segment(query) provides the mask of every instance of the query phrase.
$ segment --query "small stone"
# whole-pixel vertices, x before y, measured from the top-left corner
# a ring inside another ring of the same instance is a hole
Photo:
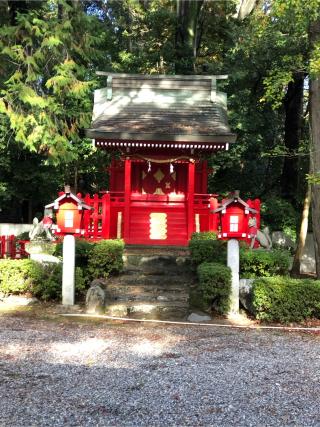
[[[253,299],[252,292],[252,285],[254,281],[254,279],[240,279],[239,284],[239,298],[241,303],[246,310],[251,314],[255,314],[255,311],[252,303]]]
[[[105,312],[106,294],[105,290],[103,287],[103,281],[99,279],[97,279],[92,282],[91,286],[87,292],[86,299],[86,312],[92,314],[101,314]]]
[[[192,313],[188,316],[187,321],[192,322],[200,322],[198,323],[209,321],[211,320],[211,317],[209,315],[205,314],[202,314]]]
[[[164,296],[159,295],[157,298],[158,301],[169,301],[169,298]]]

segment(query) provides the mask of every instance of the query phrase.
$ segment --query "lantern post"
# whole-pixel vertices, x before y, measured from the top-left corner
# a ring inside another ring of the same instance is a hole
[[[92,210],[92,207],[84,203],[84,201],[79,197],[82,195],[75,195],[70,191],[70,186],[66,185],[64,192],[59,193],[59,197],[53,202],[45,206],[45,209],[52,210],[56,213],[57,221],[53,228],[56,235],[64,236],[63,241],[63,260],[62,283],[62,304],[67,306],[74,305],[75,301],[75,236],[80,236],[85,234],[85,226],[83,214],[85,210]]]
[[[65,235],[63,241],[63,260],[62,283],[62,305],[68,305],[66,306],[74,305],[75,299],[75,239],[74,235]]]
[[[239,241],[236,239],[230,239],[227,243],[227,265],[231,270],[232,278],[231,287],[230,310],[230,314],[239,314]]]

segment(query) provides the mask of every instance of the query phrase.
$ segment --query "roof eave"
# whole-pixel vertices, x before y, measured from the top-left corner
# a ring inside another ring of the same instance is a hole
[[[122,140],[129,141],[127,140],[142,141],[162,141],[185,142],[191,142],[195,143],[199,142],[212,143],[234,143],[236,140],[236,135],[231,133],[227,134],[207,135],[201,135],[193,134],[195,135],[173,134],[163,134],[143,133],[121,132],[109,132],[93,129],[86,129],[86,136],[91,139],[118,140]]]

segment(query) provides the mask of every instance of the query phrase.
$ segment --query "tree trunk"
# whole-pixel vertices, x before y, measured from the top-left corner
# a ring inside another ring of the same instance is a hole
[[[297,277],[300,273],[301,259],[305,245],[308,228],[309,212],[310,208],[311,196],[311,188],[308,184],[307,191],[306,196],[305,196],[301,222],[299,237],[297,246],[293,261],[291,272],[291,277]]]
[[[301,132],[303,108],[303,97],[304,75],[302,72],[294,76],[294,80],[289,83],[286,95],[284,100],[285,116],[285,130],[284,143],[289,156],[285,158],[282,171],[281,180],[281,193],[284,198],[296,205],[296,197],[298,181],[298,160],[296,153],[299,147]]]
[[[310,118],[311,140],[311,171],[314,176],[319,176],[320,172],[320,73],[314,76],[310,76],[309,91]],[[315,248],[316,273],[319,280],[320,278],[320,184],[312,184],[312,216],[313,232]],[[314,48],[315,44],[320,42],[320,19],[317,20],[310,25],[310,39],[311,49]]]
[[[177,0],[177,13],[176,36],[175,51],[176,49],[176,60],[175,69],[177,74],[184,74],[193,73],[194,71],[195,60],[197,55],[197,48],[198,36],[197,38],[199,16],[203,4],[203,0]]]
[[[242,20],[248,16],[257,5],[258,1],[259,0],[239,0],[237,7],[237,13],[236,17],[241,20]]]

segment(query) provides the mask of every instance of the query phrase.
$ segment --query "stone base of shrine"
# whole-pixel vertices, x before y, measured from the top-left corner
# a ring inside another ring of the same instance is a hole
[[[106,286],[106,314],[114,316],[142,319],[178,320],[186,319],[189,313],[189,289],[196,280],[191,270],[188,249],[183,247],[170,247],[140,246],[126,246],[124,257],[124,270],[121,275],[108,279]]]

